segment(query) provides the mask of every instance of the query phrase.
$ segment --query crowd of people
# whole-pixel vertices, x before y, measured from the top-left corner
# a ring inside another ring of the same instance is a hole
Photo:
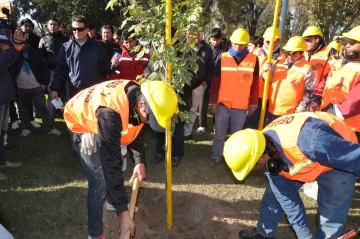
[[[58,136],[62,133],[53,124],[59,110],[52,103],[61,99],[66,103],[64,117],[70,132],[73,147],[79,158],[89,182],[88,213],[88,228],[89,238],[103,238],[102,205],[106,197],[107,210],[119,212],[121,231],[133,230],[134,225],[127,213],[127,197],[121,172],[126,169],[127,150],[136,161],[133,177],[146,178],[144,162],[144,142],[139,133],[144,123],[148,123],[156,133],[156,155],[150,159],[150,163],[157,164],[165,160],[165,130],[178,107],[189,114],[188,122],[177,122],[173,133],[172,166],[178,168],[184,155],[184,141],[196,139],[196,134],[213,133],[212,156],[209,160],[209,166],[214,167],[225,159],[238,179],[242,180],[257,162],[265,149],[264,137],[254,131],[256,143],[262,145],[262,151],[246,158],[252,158],[251,167],[246,167],[245,173],[235,166],[240,156],[236,156],[235,165],[228,162],[225,140],[228,133],[235,136],[245,128],[258,129],[264,91],[264,76],[271,71],[265,119],[265,132],[269,132],[269,128],[291,122],[292,115],[311,114],[306,112],[327,112],[334,116],[310,115],[326,122],[341,120],[340,126],[332,126],[335,132],[326,129],[318,140],[326,140],[326,133],[330,138],[338,137],[350,141],[342,146],[353,149],[348,153],[356,156],[353,151],[357,152],[351,142],[358,143],[352,134],[360,138],[360,88],[360,25],[335,38],[331,44],[326,45],[321,29],[310,25],[301,36],[293,36],[281,47],[282,36],[279,29],[267,28],[262,37],[250,36],[244,28],[236,29],[231,35],[229,44],[219,28],[212,29],[207,43],[202,32],[188,33],[186,41],[193,46],[192,53],[197,56],[198,71],[194,72],[191,84],[185,86],[180,96],[187,105],[179,105],[172,89],[166,84],[138,83],[137,76],[147,76],[153,71],[149,54],[136,55],[148,44],[141,45],[138,37],[125,28],[116,30],[110,25],[103,25],[100,35],[85,16],[72,17],[71,37],[65,35],[57,18],[51,18],[47,23],[47,35],[40,37],[33,33],[34,25],[30,19],[22,19],[16,36],[23,39],[23,44],[1,44],[1,59],[7,59],[1,64],[0,111],[0,168],[21,166],[20,162],[10,162],[5,159],[4,151],[9,120],[11,129],[21,128],[21,137],[31,137],[32,127],[41,127],[50,135]],[[281,187],[275,187],[274,178],[267,174],[271,186],[265,193],[268,197],[263,201],[261,218],[257,228],[249,232],[239,232],[239,238],[273,238],[276,234],[277,223],[267,222],[272,210],[285,211],[298,237],[306,239],[312,237],[311,231],[302,229],[308,227],[303,210],[289,209],[289,205],[282,206],[287,199],[280,193],[273,193]],[[320,219],[321,229],[315,238],[334,238],[341,232],[352,197],[347,197],[340,210],[334,212],[346,214],[334,222],[338,225],[327,229],[328,222]],[[320,160],[310,153],[303,153],[307,158],[330,167],[350,172],[339,175],[351,185],[344,191],[349,192],[354,189],[357,164],[351,168]],[[320,174],[316,174],[313,178],[291,178],[307,165],[301,165],[284,178],[304,182],[315,181]],[[247,131],[234,143],[245,146],[253,131]],[[275,32],[271,63],[267,62],[273,32]],[[208,108],[213,114],[212,125],[208,125]],[[276,136],[270,134],[266,138],[266,145],[273,145],[273,141],[267,138]],[[34,117],[42,118],[42,126],[34,121]],[[197,114],[199,117],[199,127],[194,129]],[[322,123],[307,126],[310,131]],[[0,172],[0,181],[8,177]],[[299,122],[299,128],[305,121],[300,116]],[[280,146],[287,146],[281,136]],[[290,156],[285,153],[280,153],[283,159]],[[322,204],[323,212],[330,209]],[[271,151],[282,151],[274,146]],[[296,146],[302,149],[307,145],[303,144]],[[279,221],[283,213],[277,213]],[[120,53],[120,58],[112,57]],[[296,203],[301,204],[298,197]]]

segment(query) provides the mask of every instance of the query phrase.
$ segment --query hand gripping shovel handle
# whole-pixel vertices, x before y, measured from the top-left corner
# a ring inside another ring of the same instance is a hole
[[[132,191],[130,204],[129,209],[129,214],[131,218],[134,218],[134,215],[136,204],[138,193],[139,188],[140,186],[140,182],[138,177],[136,177],[134,181]],[[125,239],[130,239],[130,231],[129,229],[125,236]]]
[[[339,239],[351,239],[360,238],[360,226],[359,228],[353,229],[353,230],[338,238]]]

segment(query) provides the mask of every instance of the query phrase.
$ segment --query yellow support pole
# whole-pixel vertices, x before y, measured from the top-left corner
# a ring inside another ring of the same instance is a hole
[[[167,211],[167,215],[166,226],[167,230],[170,230],[172,226],[172,136],[171,132],[170,127],[166,131],[166,144],[167,148],[166,153],[166,195]],[[171,31],[172,19],[172,0],[166,0],[166,27],[165,31],[166,37],[166,45],[172,45]],[[166,73],[167,77],[167,81],[170,85],[171,81],[172,71],[172,66],[170,62],[167,62],[167,71]]]
[[[262,105],[260,117],[260,120],[258,129],[261,130],[263,129],[264,120],[265,116],[266,105],[268,97],[268,91],[271,72],[272,71],[267,71],[266,74],[264,85],[264,89]],[[273,31],[272,38],[270,42],[268,54],[267,62],[270,63],[272,62],[273,48],[274,47],[275,31],[278,24],[278,17],[281,4],[281,0],[276,0],[275,11],[273,21]]]

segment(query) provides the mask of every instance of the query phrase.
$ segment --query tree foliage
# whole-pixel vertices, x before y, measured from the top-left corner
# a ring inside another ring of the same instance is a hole
[[[306,27],[310,25],[315,25],[320,27],[324,33],[324,37],[327,42],[330,42],[334,36],[342,33],[349,30],[356,25],[359,25],[360,7],[360,0],[329,0],[325,1],[317,0],[296,0],[294,6],[294,30],[297,34],[301,34]]]
[[[200,25],[203,25],[201,16],[203,11],[201,0],[181,0],[173,1],[172,8],[172,26],[175,30],[171,45],[166,45],[165,40],[165,1],[157,2],[158,1],[148,2],[151,8],[147,8],[140,2],[129,5],[125,11],[125,15],[129,17],[122,23],[126,26],[128,22],[135,23],[128,30],[134,30],[136,35],[150,43],[149,47],[146,48],[138,46],[140,51],[137,56],[139,57],[143,54],[148,53],[151,55],[149,63],[155,71],[149,75],[147,79],[166,81],[167,62],[170,62],[172,66],[172,77],[171,84],[177,92],[179,94],[183,92],[183,88],[185,84],[190,85],[194,72],[197,72],[198,67],[197,63],[198,57],[192,53],[193,46],[186,42],[187,33],[198,33]],[[186,115],[183,111],[178,114],[181,120],[185,119]],[[179,104],[184,104],[179,96]],[[110,9],[116,5],[109,4]],[[175,118],[174,123],[179,118]],[[141,81],[146,79],[140,78]]]

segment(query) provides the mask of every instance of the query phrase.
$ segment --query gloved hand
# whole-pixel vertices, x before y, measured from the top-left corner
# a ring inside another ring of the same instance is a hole
[[[272,66],[272,63],[267,62],[266,61],[262,67],[264,73],[265,72],[271,70]]]
[[[89,133],[84,133],[81,137],[81,150],[80,150],[82,153],[90,155],[96,152],[97,150],[97,144],[93,133],[87,132]]]

